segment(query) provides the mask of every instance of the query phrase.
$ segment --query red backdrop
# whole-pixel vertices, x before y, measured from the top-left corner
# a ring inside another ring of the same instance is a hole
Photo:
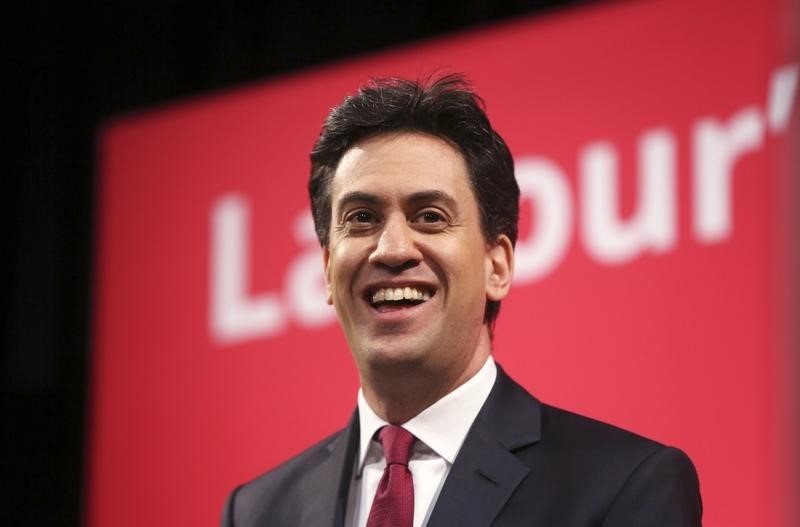
[[[101,174],[88,506],[89,526],[216,525],[227,492],[343,426],[355,405],[357,376],[332,310],[324,304],[320,251],[313,234],[305,191],[309,150],[329,109],[371,76],[419,77],[437,69],[464,71],[485,99],[491,120],[511,146],[524,195],[515,287],[499,316],[494,356],[519,381],[542,400],[617,424],[686,450],[696,464],[701,480],[707,526],[793,525],[787,511],[791,501],[793,363],[790,354],[794,276],[791,260],[792,177],[799,172],[788,146],[798,144],[798,28],[790,10],[798,5],[771,1],[674,0],[609,3],[490,27],[159,109],[111,123],[101,135]]]

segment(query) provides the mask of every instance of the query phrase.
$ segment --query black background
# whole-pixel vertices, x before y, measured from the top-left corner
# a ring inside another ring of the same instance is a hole
[[[95,182],[94,138],[99,124],[116,115],[194,95],[269,78],[279,74],[404,43],[501,21],[516,16],[533,16],[588,3],[575,0],[528,1],[448,0],[429,5],[407,1],[367,1],[304,3],[261,2],[257,8],[241,9],[227,2],[204,3],[167,0],[147,6],[141,3],[72,5],[68,3],[30,1],[17,13],[4,15],[4,47],[9,56],[5,62],[6,122],[13,133],[7,154],[11,167],[3,176],[3,219],[10,248],[4,257],[12,269],[1,294],[6,306],[2,336],[4,483],[1,525],[77,525],[81,523],[87,434],[86,398],[91,352],[90,343]]]

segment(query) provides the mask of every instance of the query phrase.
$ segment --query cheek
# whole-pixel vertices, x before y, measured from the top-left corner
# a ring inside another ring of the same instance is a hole
[[[462,293],[466,294],[468,293],[477,296],[483,295],[491,273],[491,264],[487,263],[487,259],[482,247],[472,247],[466,243],[458,255],[453,255],[450,260],[449,273],[455,286],[462,289]]]
[[[348,243],[342,242],[332,249],[330,262],[328,271],[328,275],[330,282],[329,289],[341,292],[348,290],[357,274],[360,266],[365,260],[363,248]]]
[[[336,259],[330,273],[331,281],[330,287],[334,290],[341,290],[347,278],[350,274],[348,271],[347,261],[342,259]]]

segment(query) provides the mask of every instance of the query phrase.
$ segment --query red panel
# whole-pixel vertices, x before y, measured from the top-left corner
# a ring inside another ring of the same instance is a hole
[[[355,403],[357,377],[342,335],[320,297],[321,257],[309,227],[306,191],[309,151],[328,109],[370,76],[419,76],[441,67],[466,72],[488,104],[488,114],[510,145],[529,189],[550,187],[546,201],[530,189],[524,201],[517,283],[499,318],[495,356],[517,380],[545,401],[606,420],[685,449],[698,466],[708,526],[793,525],[785,510],[792,496],[787,461],[793,454],[789,438],[789,327],[798,313],[789,310],[792,272],[786,211],[797,205],[786,189],[798,167],[780,156],[798,143],[797,50],[786,47],[799,33],[776,2],[697,0],[619,2],[501,25],[158,110],[111,124],[102,136],[101,191],[88,525],[216,525],[225,496],[236,484],[253,477],[344,425]],[[587,174],[593,153],[617,158],[619,183],[609,195],[618,197],[622,222],[636,222],[643,173],[661,166],[675,195],[656,191],[653,203],[667,211],[654,220],[659,233],[628,244],[598,228],[588,204],[606,203],[591,192]],[[639,166],[640,143],[650,136],[666,154],[646,167]],[[231,304],[226,309],[212,291],[221,276]],[[712,182],[708,196],[697,187],[700,180]],[[546,232],[555,240],[548,250],[542,240]],[[231,261],[214,263],[223,252]]]

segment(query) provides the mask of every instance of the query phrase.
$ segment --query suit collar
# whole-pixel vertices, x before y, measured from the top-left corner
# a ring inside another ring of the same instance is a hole
[[[478,415],[475,426],[490,431],[500,444],[505,446],[510,451],[538,442],[541,438],[541,403],[507,375],[501,366],[497,365],[497,380],[485,404]]]
[[[541,408],[540,403],[506,375],[499,365],[497,379],[490,395],[475,421],[451,469],[428,523],[428,527],[452,525],[469,527],[490,525],[517,487],[526,477],[530,469],[515,456],[512,452],[536,443],[541,439]]]
[[[357,409],[351,417],[347,427],[340,433],[334,436],[326,448],[328,456],[304,476],[302,495],[307,497],[302,509],[302,515],[299,525],[303,527],[319,527],[324,526],[343,527],[352,471],[355,463],[359,433],[358,414]],[[330,491],[335,487],[335,492]]]
[[[530,469],[512,453],[541,440],[541,404],[506,375],[498,364],[496,381],[489,396],[474,422],[455,460],[428,522],[428,527],[457,525],[466,527],[490,525],[514,491],[527,475]],[[345,429],[334,437],[326,447],[327,457],[305,475],[302,495],[307,497],[299,525],[303,527],[343,526],[352,473],[357,455],[359,430],[357,409]],[[330,492],[333,485],[337,492]]]
[[[471,378],[406,422],[401,425],[448,463],[452,464],[477,416],[484,405],[495,383],[497,368],[493,358],[489,356],[482,367]],[[389,424],[375,413],[367,402],[362,389],[358,391],[358,405],[360,432],[360,440],[357,473],[360,476],[368,451],[372,448],[380,449],[379,446],[369,447],[377,431],[383,426]]]

